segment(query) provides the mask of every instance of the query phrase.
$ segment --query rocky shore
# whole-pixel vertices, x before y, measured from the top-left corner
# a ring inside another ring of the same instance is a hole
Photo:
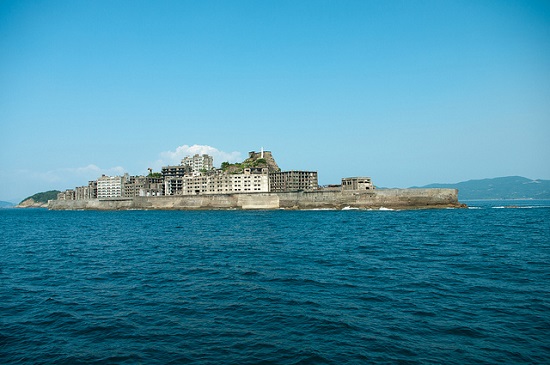
[[[31,198],[30,198],[23,201],[14,207],[19,208],[48,208],[48,203],[40,202],[38,202]]]

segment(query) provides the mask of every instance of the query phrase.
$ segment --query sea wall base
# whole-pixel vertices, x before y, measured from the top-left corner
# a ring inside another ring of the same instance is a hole
[[[50,200],[47,207],[52,210],[171,210],[248,209],[342,209],[346,207],[364,209],[378,209],[383,207],[394,209],[417,209],[455,207],[462,206],[458,201],[458,191],[454,189],[381,189],[374,192],[308,191],[280,193],[227,194],[184,196],[168,196],[100,199],[82,200]]]

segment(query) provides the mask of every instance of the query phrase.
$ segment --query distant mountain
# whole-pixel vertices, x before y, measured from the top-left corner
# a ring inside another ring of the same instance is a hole
[[[9,208],[13,208],[15,205],[12,203],[4,201],[0,201],[0,209]]]
[[[426,188],[454,188],[459,190],[459,199],[464,200],[497,199],[550,199],[550,180],[532,180],[524,177],[516,176],[505,177],[477,180],[472,180],[451,184],[431,184],[423,187]]]
[[[33,207],[47,207],[48,200],[52,200],[57,199],[57,194],[61,191],[55,190],[37,193],[25,199],[16,206],[20,208]]]

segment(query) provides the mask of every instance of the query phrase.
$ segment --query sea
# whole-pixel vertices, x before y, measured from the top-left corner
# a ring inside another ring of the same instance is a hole
[[[450,209],[395,211],[389,210],[235,211],[50,211],[43,209],[0,209],[0,364],[550,364],[550,201],[523,201],[469,201],[467,209]]]

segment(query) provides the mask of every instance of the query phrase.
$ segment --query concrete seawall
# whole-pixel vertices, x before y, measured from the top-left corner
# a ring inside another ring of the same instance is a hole
[[[48,208],[52,210],[181,210],[238,209],[341,209],[345,207],[365,209],[378,209],[382,207],[397,209],[417,209],[455,207],[462,206],[458,201],[458,191],[454,189],[382,189],[371,192],[347,192],[323,190],[307,192],[237,194],[227,194],[184,196],[168,196],[100,199],[82,200],[49,200]]]

